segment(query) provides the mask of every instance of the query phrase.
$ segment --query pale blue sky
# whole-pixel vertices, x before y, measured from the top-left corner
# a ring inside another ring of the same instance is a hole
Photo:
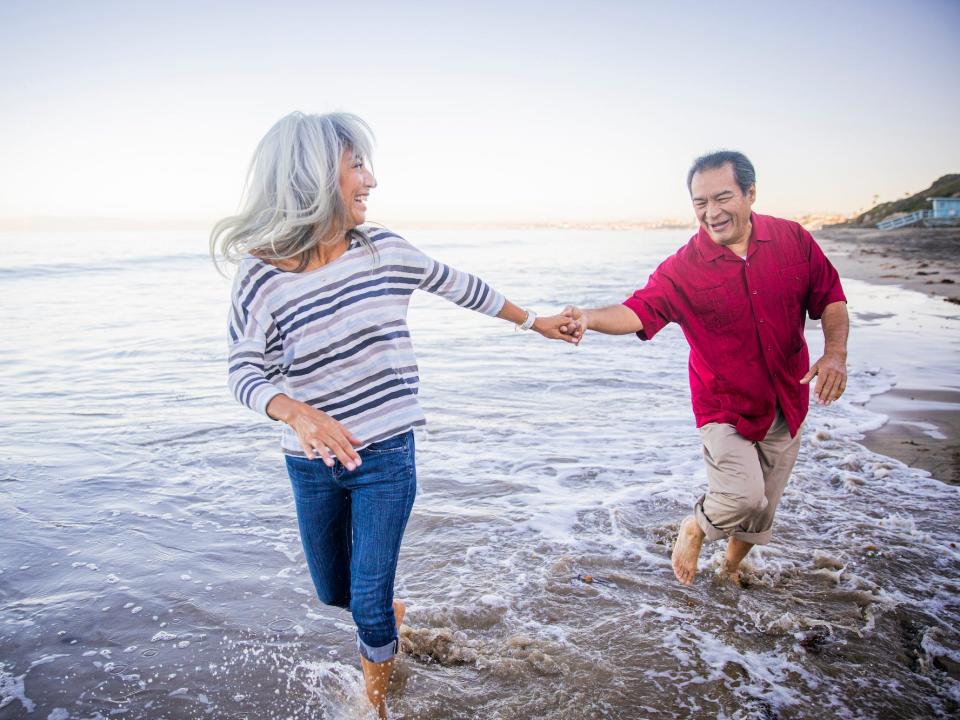
[[[704,151],[727,146],[745,151],[758,167],[758,210],[772,213],[851,212],[870,203],[874,193],[887,200],[921,189],[941,174],[960,170],[960,99],[954,87],[960,74],[960,2],[685,3],[605,2],[372,3],[127,3],[5,2],[0,12],[0,217],[39,215],[210,220],[234,210],[248,159],[261,135],[286,111],[350,110],[366,118],[379,138],[375,163],[380,186],[370,201],[370,218],[382,221],[527,221],[642,220],[691,217],[683,179],[691,158]]]

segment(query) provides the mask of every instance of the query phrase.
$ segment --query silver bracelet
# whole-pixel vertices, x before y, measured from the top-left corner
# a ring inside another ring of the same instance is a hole
[[[527,310],[527,316],[522,324],[517,325],[518,328],[525,331],[531,329],[537,319],[537,315],[531,310]]]

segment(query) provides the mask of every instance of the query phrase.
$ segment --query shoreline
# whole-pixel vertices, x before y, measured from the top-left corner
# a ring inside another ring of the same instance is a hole
[[[960,228],[907,228],[891,231],[855,228],[828,228],[812,233],[842,277],[863,281],[878,285],[893,285],[937,297],[960,307]],[[890,418],[880,429],[866,433],[863,444],[872,451],[895,458],[910,466],[928,471],[934,478],[950,484],[960,485],[960,386],[932,388],[918,387],[916,382],[908,382],[870,399],[865,408]]]
[[[815,238],[842,276],[882,285],[894,285],[943,298],[960,306],[960,228],[906,228],[889,231],[882,231],[870,228],[848,228],[832,227],[812,232]]]

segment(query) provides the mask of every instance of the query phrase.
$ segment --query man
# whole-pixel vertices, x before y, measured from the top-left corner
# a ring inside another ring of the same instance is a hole
[[[728,538],[723,573],[738,581],[740,563],[754,545],[769,543],[774,514],[799,450],[801,428],[809,405],[808,383],[816,376],[815,397],[826,405],[842,396],[846,382],[846,345],[848,326],[846,302],[837,273],[808,232],[796,223],[751,212],[756,195],[754,167],[741,152],[722,151],[698,158],[688,172],[687,184],[700,229],[687,244],[657,267],[646,285],[621,304],[586,310],[570,306],[564,312],[573,322],[564,330],[580,340],[587,329],[608,334],[636,333],[641,340],[649,340],[669,322],[678,322],[690,346],[689,371],[693,409],[701,435],[709,487],[694,505],[693,513],[682,521],[672,555],[674,574],[685,585],[693,582],[703,541]],[[821,320],[825,341],[824,355],[811,366],[803,333],[805,315]]]

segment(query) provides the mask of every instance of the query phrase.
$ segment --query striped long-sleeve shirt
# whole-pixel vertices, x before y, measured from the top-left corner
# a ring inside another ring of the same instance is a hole
[[[338,259],[315,270],[298,273],[283,271],[253,256],[242,259],[234,282],[229,323],[229,386],[237,400],[263,415],[269,402],[280,393],[309,404],[337,419],[366,445],[406,431],[426,422],[416,397],[420,378],[406,320],[409,301],[414,289],[421,289],[441,296],[461,306],[495,317],[503,307],[504,297],[475,276],[457,270],[431,258],[394,233],[380,228],[366,231],[377,252],[375,256],[356,239]],[[284,424],[280,445],[287,455],[304,455],[294,430]]]

